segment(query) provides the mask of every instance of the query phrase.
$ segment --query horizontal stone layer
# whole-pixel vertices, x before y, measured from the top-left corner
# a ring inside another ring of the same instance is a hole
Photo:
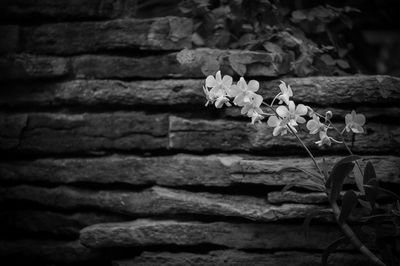
[[[36,79],[55,78],[59,78],[68,75],[71,71],[69,65],[69,59],[61,57],[39,56],[24,54],[19,54],[17,55],[9,55],[0,57],[0,80],[17,79],[19,80],[24,79]]]
[[[83,228],[93,224],[111,222],[120,222],[127,219],[121,216],[100,213],[86,212],[82,212],[70,214],[66,214],[48,211],[32,210],[15,210],[11,211],[4,211],[0,212],[0,229],[0,233],[14,236],[16,232],[20,236],[28,233],[41,234],[50,234],[55,236],[59,236],[71,238],[75,238],[79,235],[79,231]]]
[[[202,87],[205,80],[190,80],[174,80],[138,81],[128,82],[116,80],[76,80],[64,82],[38,83],[33,83],[17,85],[11,84],[0,91],[0,106],[47,106],[80,105],[88,106],[93,105],[131,106],[140,105],[202,105],[206,102]],[[381,105],[381,107],[360,107],[354,108],[359,112],[363,113],[369,118],[378,116],[399,117],[400,109],[395,107],[387,107],[388,104],[395,104],[400,102],[400,93],[398,89],[400,82],[399,78],[384,76],[351,76],[349,77],[317,77],[284,79],[291,86],[294,93],[294,100],[298,103],[305,103],[329,106],[339,104],[368,104]],[[259,93],[267,100],[272,100],[279,91],[279,81],[261,82]],[[228,116],[240,116],[240,108],[230,108],[225,110]],[[331,108],[332,112],[341,117],[350,112],[350,110]],[[323,113],[327,109],[317,109]]]
[[[223,250],[219,251],[212,251],[205,254],[183,253],[155,252],[145,252],[133,259],[117,260],[112,262],[114,266],[139,266],[162,265],[168,265],[183,266],[187,265],[196,266],[208,266],[221,265],[232,266],[243,265],[266,266],[288,265],[293,266],[302,266],[306,265],[313,266],[317,266],[321,265],[321,260],[322,254],[318,253],[292,252],[256,253],[247,253],[242,251],[232,250]],[[332,253],[329,258],[329,265],[345,265],[362,266],[373,265],[367,259],[359,255],[344,253]]]
[[[122,13],[124,6],[123,4],[126,0],[88,0],[84,1],[78,0],[37,0],[33,1],[29,0],[2,0],[0,3],[0,12],[2,20],[13,20],[21,21],[39,19],[88,19],[111,18],[115,17]]]
[[[162,18],[144,19],[122,19],[100,22],[63,23],[49,24],[33,27],[27,27],[22,29],[23,38],[26,40],[22,49],[27,52],[31,53],[56,54],[60,55],[86,53],[101,51],[121,49],[162,50],[178,50],[191,47],[192,25],[192,19],[181,17],[160,17]]]
[[[156,149],[167,147],[168,119],[167,115],[149,115],[139,112],[117,112],[115,113],[108,113],[92,114],[88,113],[78,114],[39,113],[29,114],[17,114],[9,115],[4,113],[0,115],[0,150],[19,151],[35,153],[88,153],[100,150],[107,150]]]
[[[187,186],[209,186],[222,187],[246,184],[261,184],[275,186],[282,186],[295,183],[300,183],[309,178],[298,169],[309,171],[316,171],[310,158],[272,157],[258,157],[234,155],[221,155],[200,156],[184,154],[179,154],[172,156],[150,157],[128,156],[116,156],[92,158],[44,159],[21,161],[0,161],[0,180],[17,183],[30,182],[64,184],[81,182],[88,183],[100,183],[104,184],[123,183],[136,185]],[[389,183],[400,183],[400,158],[392,156],[365,156],[365,160],[371,161],[375,168],[379,181]],[[326,160],[329,168],[342,157],[327,156]],[[353,178],[346,181],[351,183]],[[316,158],[319,163],[321,158]]]
[[[290,135],[276,137],[272,137],[272,130],[265,123],[254,127],[245,122],[222,120],[211,120],[189,119],[163,114],[148,114],[141,112],[113,112],[109,113],[84,113],[78,114],[56,113],[22,113],[16,114],[0,113],[0,150],[5,150],[17,153],[22,152],[45,154],[89,153],[102,151],[119,150],[125,151],[132,150],[149,150],[160,149],[183,150],[199,152],[213,150],[224,151],[269,152],[265,155],[276,155],[282,153],[280,147],[285,147],[286,152],[301,152],[301,148],[294,136]],[[400,149],[400,130],[398,126],[369,123],[366,134],[357,135],[352,148],[354,152],[366,154],[371,153],[398,153]],[[318,139],[316,135],[300,133],[300,137],[311,149],[338,152],[345,150],[343,145],[337,144],[320,149],[315,143]]]
[[[9,202],[21,201],[32,202],[48,207],[71,210],[88,209],[105,211],[136,216],[157,215],[186,214],[193,214],[213,216],[238,217],[258,221],[272,221],[298,218],[302,218],[312,211],[318,209],[324,209],[324,206],[307,205],[297,204],[285,204],[277,206],[271,205],[265,199],[246,196],[234,196],[230,195],[182,191],[180,190],[155,187],[138,192],[106,191],[96,191],[70,188],[66,187],[46,188],[24,185],[19,186],[9,187],[0,189],[2,197],[0,200],[5,204]],[[327,216],[321,216],[322,219]]]
[[[98,224],[87,227],[81,230],[80,240],[83,245],[94,248],[125,247],[171,245],[188,246],[210,244],[239,249],[322,249],[329,244],[332,239],[336,239],[340,234],[337,228],[324,226],[313,226],[309,241],[304,238],[304,229],[299,225],[265,224],[247,224],[218,222],[206,223],[195,222],[161,221],[154,221],[145,219],[141,219],[131,222]]]
[[[292,202],[310,204],[327,203],[328,199],[326,193],[320,192],[301,193],[293,191],[286,191],[284,192],[272,192],[268,193],[268,201],[275,204],[280,204],[290,202]]]
[[[23,240],[0,240],[0,256],[4,261],[8,262],[12,265],[20,265],[19,263],[26,265],[33,262],[40,263],[47,262],[45,263],[69,264],[73,264],[86,262],[101,261],[104,257],[102,253],[85,247],[78,241],[67,241],[45,240],[21,239]]]
[[[279,154],[280,150],[300,152],[302,149],[295,136],[289,135],[274,137],[272,134],[272,129],[265,123],[256,126],[252,126],[245,122],[241,122],[221,120],[212,120],[188,119],[172,116],[170,118],[169,148],[174,149],[182,149],[199,152],[208,150],[231,151],[262,151],[268,154]],[[357,135],[352,146],[353,152],[360,153],[380,153],[384,152],[397,153],[400,151],[400,127],[392,125],[385,125],[369,123],[366,134],[361,134]],[[299,135],[306,145],[313,150],[346,151],[344,145],[336,144],[329,147],[318,148],[315,142],[319,140],[317,135],[311,135],[300,131]],[[334,132],[330,135],[338,139],[339,137]],[[340,127],[343,125],[335,125]]]

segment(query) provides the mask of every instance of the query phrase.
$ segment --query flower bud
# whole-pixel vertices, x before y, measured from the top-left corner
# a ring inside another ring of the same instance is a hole
[[[331,119],[333,115],[331,111],[327,111],[325,115],[325,119],[328,120],[330,120]]]
[[[306,106],[307,110],[307,115],[312,118],[314,113],[314,112],[312,108],[308,106]]]

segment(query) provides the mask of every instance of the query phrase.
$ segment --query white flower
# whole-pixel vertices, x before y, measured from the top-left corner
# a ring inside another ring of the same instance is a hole
[[[206,78],[206,87],[211,89],[210,93],[219,94],[221,90],[223,95],[226,95],[232,84],[232,77],[228,75],[225,75],[222,79],[221,77],[221,73],[219,70],[216,74],[215,79],[214,76],[210,75]]]
[[[255,122],[257,122],[261,123],[261,120],[264,119],[264,115],[263,117],[261,114],[254,111],[250,112],[249,110],[248,116],[251,117],[251,124],[255,124]]]
[[[288,125],[292,126],[293,129],[293,127],[298,125],[298,123],[305,123],[306,121],[302,116],[306,115],[308,110],[306,106],[302,104],[297,105],[297,107],[296,107],[294,102],[293,101],[289,101],[288,105],[289,109],[285,106],[279,106],[276,110],[277,114],[283,119],[288,121]]]
[[[267,122],[268,126],[273,127],[274,127],[273,134],[273,136],[283,135],[287,134],[287,122],[275,116],[270,116]]]
[[[365,124],[366,119],[364,115],[362,114],[356,114],[356,112],[354,110],[350,113],[352,114],[347,114],[345,117],[345,121],[346,125],[345,128],[347,132],[350,132],[351,131],[355,133],[363,133],[364,131],[365,130],[361,127]]]
[[[257,94],[253,93],[250,98],[248,103],[247,101],[241,110],[241,114],[246,114],[247,116],[252,118],[252,123],[253,125],[256,121],[260,122],[264,118],[261,114],[263,113],[260,107],[262,103],[263,99],[262,96]]]
[[[323,130],[324,130],[325,126],[324,124],[320,122],[320,118],[315,114],[313,115],[313,119],[308,121],[306,125],[307,129],[311,132],[308,133],[312,134],[315,134]]]
[[[217,108],[221,108],[224,104],[229,107],[230,106],[232,105],[229,103],[229,99],[225,96],[221,96],[217,98],[215,102],[216,109]]]
[[[282,104],[284,101],[286,105],[289,105],[289,101],[291,96],[292,98],[293,94],[292,90],[289,84],[289,86],[286,86],[285,82],[281,81],[281,85],[280,83],[279,87],[281,91],[281,96],[280,94],[277,98],[281,101],[279,101],[279,104]]]
[[[331,136],[330,138],[327,134],[327,130],[325,127],[325,129],[319,132],[319,134],[320,140],[316,142],[315,143],[319,146],[323,146],[325,144],[329,146],[331,145]]]
[[[237,83],[237,85],[232,85],[229,90],[227,94],[231,97],[235,97],[234,99],[234,103],[239,106],[243,106],[248,103],[250,103],[255,96],[254,97],[255,93],[259,89],[259,85],[258,81],[254,80],[250,80],[248,84],[247,84],[245,80],[242,76]]]

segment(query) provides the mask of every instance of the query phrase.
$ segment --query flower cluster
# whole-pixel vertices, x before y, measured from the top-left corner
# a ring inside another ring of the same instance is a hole
[[[319,134],[319,140],[315,142],[318,146],[331,145],[331,142],[342,143],[327,134],[329,129],[336,129],[331,122],[332,115],[331,111],[326,112],[325,116],[319,114],[308,106],[301,104],[296,105],[292,98],[293,92],[290,86],[281,81],[279,86],[280,92],[276,95],[271,104],[264,103],[262,96],[256,93],[259,89],[259,82],[255,80],[251,80],[247,83],[242,76],[237,83],[233,85],[233,79],[228,75],[222,76],[219,70],[215,76],[210,75],[206,79],[203,89],[207,99],[206,106],[210,103],[214,104],[218,108],[235,105],[241,107],[241,114],[250,117],[252,125],[256,122],[261,123],[265,116],[269,116],[267,122],[268,126],[273,128],[273,136],[284,135],[290,132],[296,134],[300,125],[305,123],[309,134]],[[342,132],[364,133],[365,116],[361,114],[357,114],[354,110],[345,116],[345,127]],[[261,108],[262,103],[271,110],[273,114],[264,113]],[[274,104],[276,100],[279,100],[277,108]],[[323,122],[321,122],[320,118],[323,118]],[[311,119],[306,120],[307,117]]]

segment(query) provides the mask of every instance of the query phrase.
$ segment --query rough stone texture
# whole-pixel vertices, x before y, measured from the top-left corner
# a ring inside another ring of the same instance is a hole
[[[287,191],[285,192],[272,192],[268,193],[268,201],[275,204],[280,204],[288,202],[304,203],[307,204],[327,203],[328,199],[326,193],[320,192],[302,193],[291,191]]]
[[[206,223],[194,222],[160,221],[153,221],[145,219],[141,219],[131,222],[99,224],[87,227],[81,230],[80,240],[83,245],[93,248],[146,246],[163,245],[194,246],[192,245],[210,244],[227,247],[241,249],[294,249],[298,248],[305,249],[320,249],[329,244],[329,241],[337,238],[340,234],[337,228],[322,226],[314,226],[313,231],[308,242],[304,236],[304,229],[300,226],[296,225],[262,224],[246,224],[218,222]]]
[[[247,196],[236,196],[220,194],[200,193],[157,187],[138,192],[104,191],[96,191],[68,188],[69,187],[46,188],[23,185],[12,187],[0,189],[2,197],[0,199],[5,205],[7,202],[22,201],[34,202],[43,206],[61,209],[73,210],[86,209],[86,208],[136,216],[183,214],[189,214],[232,217],[239,217],[252,220],[263,221],[272,221],[305,217],[311,210],[324,209],[324,206],[293,204],[285,204],[277,206],[270,205],[265,199]]]
[[[184,154],[170,156],[150,157],[128,156],[115,156],[96,158],[42,159],[23,161],[0,161],[0,180],[18,183],[28,182],[30,183],[41,182],[61,184],[83,182],[110,184],[115,183],[123,183],[135,185],[191,186],[211,186],[222,187],[249,184],[260,184],[276,186],[280,186],[299,182],[308,178],[300,170],[286,168],[295,167],[314,172],[313,162],[308,158],[272,157],[259,157],[240,155],[221,155],[200,156]],[[400,158],[392,156],[365,156],[365,160],[371,161],[375,168],[379,182],[400,184]],[[342,157],[325,156],[329,168]],[[316,159],[321,162],[321,157]],[[346,181],[352,182],[352,179]]]
[[[15,210],[11,211],[2,211],[0,214],[0,231],[3,235],[20,236],[26,234],[34,234],[58,236],[72,238],[76,239],[79,235],[79,231],[83,228],[97,223],[116,222],[120,222],[127,219],[121,216],[100,213],[86,212],[81,212],[70,214],[66,214],[48,211],[30,210]]]
[[[24,84],[18,86],[16,90],[9,88],[0,91],[0,104],[4,106],[47,106],[80,105],[84,106],[95,105],[131,106],[138,105],[200,105],[205,103],[205,98],[202,88],[205,80],[167,80],[125,82],[117,80],[74,80],[65,82]],[[389,104],[393,104],[400,100],[400,94],[398,88],[400,84],[400,79],[386,76],[353,76],[349,77],[316,77],[289,79],[287,80],[293,89],[296,101],[327,106],[344,103],[373,104],[382,105],[371,107],[356,107],[357,112],[364,113],[368,118],[380,116],[398,117],[400,113],[400,108],[386,106]],[[261,82],[259,93],[267,100],[271,100],[279,92],[278,81]],[[342,119],[346,113],[350,113],[352,109],[329,108],[333,113]],[[230,108],[225,110],[228,116],[240,116],[240,108]],[[319,108],[318,111],[324,112],[327,108]]]
[[[56,263],[71,264],[94,261],[100,261],[103,257],[101,252],[89,249],[85,247],[77,241],[36,240],[32,239],[24,239],[22,240],[0,240],[0,256],[5,262],[9,261],[10,265],[15,265],[21,263],[26,266],[28,262],[31,264],[33,260],[36,263],[41,263],[45,262],[50,263]]]
[[[43,78],[56,78],[66,76],[69,72],[68,59],[60,57],[38,56],[26,54],[19,54],[17,55],[8,55],[0,57],[0,80],[26,79]]]
[[[142,20],[136,19],[121,19],[102,22],[64,23],[42,25],[37,27],[29,27],[24,29],[24,38],[27,40],[25,50],[31,53],[60,54],[75,54],[118,49],[133,49],[135,48],[143,50],[178,50],[191,47],[192,23],[191,19],[175,17],[161,17],[163,18],[146,19]]]
[[[300,152],[302,149],[294,135],[288,135],[277,137],[273,137],[272,130],[266,123],[254,126],[249,125],[249,123],[223,120],[191,120],[179,117],[171,116],[170,121],[169,148],[174,149],[183,149],[191,151],[219,150],[228,151],[264,151],[266,155],[271,154],[279,154],[283,147],[285,152],[292,151]],[[375,124],[370,123],[367,127],[367,133],[363,135],[357,135],[351,150],[358,153],[381,153],[385,152],[398,153],[400,150],[400,130],[399,126]],[[324,147],[320,149],[314,143],[318,140],[317,136],[306,133],[300,132],[299,135],[307,146],[315,150],[345,151],[344,145],[333,145],[330,147]],[[338,138],[333,134],[332,136]]]
[[[0,12],[2,20],[24,21],[28,20],[41,19],[87,19],[110,18],[117,16],[121,13],[123,6],[123,0],[87,0],[83,1],[79,0],[34,0],[36,1],[28,0],[2,0],[0,3]]]
[[[76,57],[73,61],[73,70],[77,78],[97,78],[101,79],[120,78],[131,78],[135,77],[144,78],[164,78],[168,77],[183,78],[204,78],[205,75],[202,70],[206,71],[206,62],[210,58],[217,58],[220,68],[223,69],[225,74],[233,75],[235,72],[232,68],[228,58],[235,57],[237,61],[247,66],[246,76],[256,76],[275,77],[281,74],[277,71],[277,67],[270,53],[235,50],[220,50],[205,48],[200,48],[195,50],[191,50],[191,58],[193,58],[190,65],[182,65],[177,60],[177,53],[171,53],[166,55],[156,56],[137,57],[115,56],[93,55],[87,55]],[[290,69],[282,69],[281,72],[288,72]],[[209,70],[211,75],[216,70]]]
[[[153,252],[145,252],[133,259],[118,260],[113,262],[113,266],[140,266],[161,265],[188,266],[186,265],[197,266],[212,266],[217,265],[236,266],[243,265],[266,266],[288,265],[293,266],[321,266],[321,254],[298,252],[284,252],[262,253],[247,253],[242,251],[232,250],[220,250],[210,252],[205,254],[183,253]],[[329,258],[329,265],[342,265],[365,266],[372,264],[361,256],[344,253],[332,253]]]
[[[4,150],[19,151],[37,153],[88,153],[99,150],[107,150],[158,149],[167,147],[168,120],[166,115],[149,115],[139,112],[117,112],[113,113],[102,113],[92,114],[88,113],[78,114],[36,113],[16,115],[12,117],[4,113],[0,114],[0,124],[6,124],[0,128],[0,149]],[[11,132],[7,128],[14,128]]]

